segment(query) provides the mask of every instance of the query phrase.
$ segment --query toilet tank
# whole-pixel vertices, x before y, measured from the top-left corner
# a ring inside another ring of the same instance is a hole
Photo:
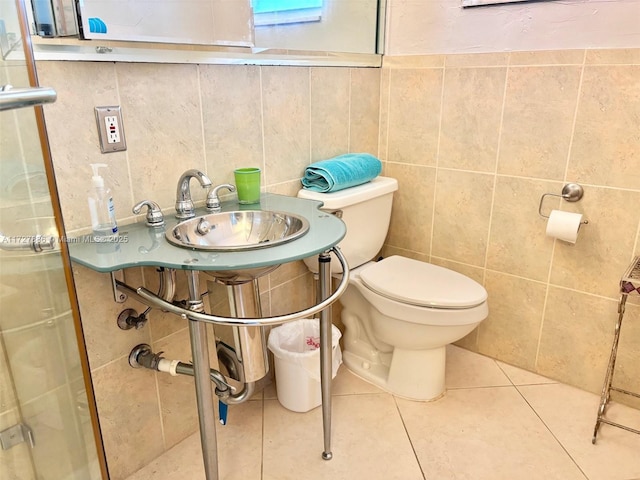
[[[339,246],[348,263],[350,269],[355,268],[373,259],[378,253],[382,247],[388,231],[391,213],[393,194],[398,188],[397,180],[392,178],[379,176],[368,183],[335,192],[323,193],[302,189],[298,192],[298,197],[320,201],[324,203],[322,210],[339,215],[345,223],[347,228],[346,235]],[[318,269],[316,258],[304,260],[308,267],[314,274]],[[334,259],[332,263],[332,273],[340,273],[342,269],[338,261]]]

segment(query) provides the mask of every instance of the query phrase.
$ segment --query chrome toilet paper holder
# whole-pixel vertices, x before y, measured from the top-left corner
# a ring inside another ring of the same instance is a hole
[[[573,183],[569,183],[564,186],[560,194],[547,193],[543,194],[540,200],[538,213],[542,217],[548,219],[549,216],[542,214],[542,207],[545,196],[551,196],[560,197],[569,202],[576,202],[582,199],[584,194],[584,190],[582,186],[578,184]],[[584,224],[588,224],[588,220],[584,220],[580,223]]]

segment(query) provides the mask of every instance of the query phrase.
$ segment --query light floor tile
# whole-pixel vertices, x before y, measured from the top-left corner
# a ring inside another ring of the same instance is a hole
[[[510,480],[514,479],[541,480],[555,479],[570,480],[585,480],[583,474],[514,388],[510,387],[493,387],[468,390],[452,390],[439,401],[424,404],[397,399],[398,405],[413,445],[427,479],[437,479]]]
[[[395,398],[356,376],[343,365],[332,383],[332,461],[322,461],[323,439],[321,407],[302,414],[288,411],[278,403],[274,386],[267,385],[263,397],[229,408],[229,425],[217,427],[220,480],[458,480],[640,480],[640,436],[608,425],[601,426],[596,445],[590,443],[600,397],[455,346],[449,346],[447,354],[447,395],[435,402],[415,402]],[[199,434],[195,433],[126,480],[205,480]],[[606,418],[640,430],[640,411],[612,402]]]
[[[477,354],[453,345],[447,346],[445,380],[447,389],[498,386],[511,386],[511,383],[506,375],[498,366],[495,360],[485,356]]]
[[[498,361],[496,363],[514,385],[524,385],[547,384],[558,383],[557,381],[528,371],[502,362]]]
[[[332,384],[332,395],[349,395],[371,393],[383,393],[383,390],[376,386],[362,379],[353,373],[343,364],[339,368],[338,373]]]
[[[333,397],[333,428],[332,443],[333,459],[329,461],[321,460],[323,445],[321,409],[315,409],[303,415],[285,410],[277,401],[265,401],[263,480],[314,480],[319,479],[382,480],[424,480],[398,413],[393,397],[387,394],[364,395]]]
[[[630,480],[640,478],[640,436],[612,426],[604,425],[600,427],[595,446],[591,441],[599,404],[599,396],[562,384],[553,385],[523,386],[518,388],[531,406],[562,444],[568,453],[580,466],[590,480]],[[606,413],[607,418],[618,423],[640,429],[640,411],[619,404],[611,403]]]
[[[218,450],[219,478],[227,480],[261,480],[262,419],[262,401],[250,401],[245,403],[231,407],[229,411],[228,424],[224,426],[218,424],[216,429]],[[201,445],[199,433],[195,433],[181,442],[151,463],[128,478],[128,480],[205,480]]]

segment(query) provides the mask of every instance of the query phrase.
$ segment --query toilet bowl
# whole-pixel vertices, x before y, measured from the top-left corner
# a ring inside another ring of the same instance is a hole
[[[439,398],[445,392],[445,359],[446,345],[455,342],[469,333],[488,315],[487,294],[482,286],[465,276],[441,267],[398,256],[392,256],[375,263],[368,263],[351,271],[349,286],[340,300],[343,307],[341,317],[345,326],[343,363],[355,374],[389,392],[408,399],[425,401]]]
[[[343,357],[344,364],[356,375],[395,395],[414,400],[427,401],[439,398],[445,392],[445,366],[446,346],[464,337],[488,316],[487,292],[481,285],[466,276],[442,267],[396,255],[373,262],[382,247],[389,227],[393,194],[398,188],[396,180],[388,177],[378,177],[366,184],[330,193],[318,193],[303,189],[298,192],[298,197],[321,201],[323,211],[340,215],[347,227],[347,234],[339,245],[350,267],[350,284],[340,299],[343,307],[341,317],[345,327]],[[317,262],[310,259],[304,261],[312,272],[317,273]],[[341,269],[335,269],[332,274],[339,274]]]

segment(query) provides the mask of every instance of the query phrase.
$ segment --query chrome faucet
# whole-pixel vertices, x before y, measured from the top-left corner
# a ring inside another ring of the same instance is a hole
[[[219,191],[224,188],[232,192],[236,192],[236,187],[231,184],[222,184],[215,187],[210,190],[207,196],[206,203],[206,210],[213,212],[219,212],[221,209],[221,204],[219,196]]]
[[[176,218],[181,219],[187,219],[195,216],[195,210],[193,202],[191,198],[190,185],[191,178],[195,178],[199,181],[200,185],[204,188],[210,187],[212,184],[211,180],[202,172],[196,169],[189,169],[182,174],[179,180],[177,188],[175,210],[176,208]]]

